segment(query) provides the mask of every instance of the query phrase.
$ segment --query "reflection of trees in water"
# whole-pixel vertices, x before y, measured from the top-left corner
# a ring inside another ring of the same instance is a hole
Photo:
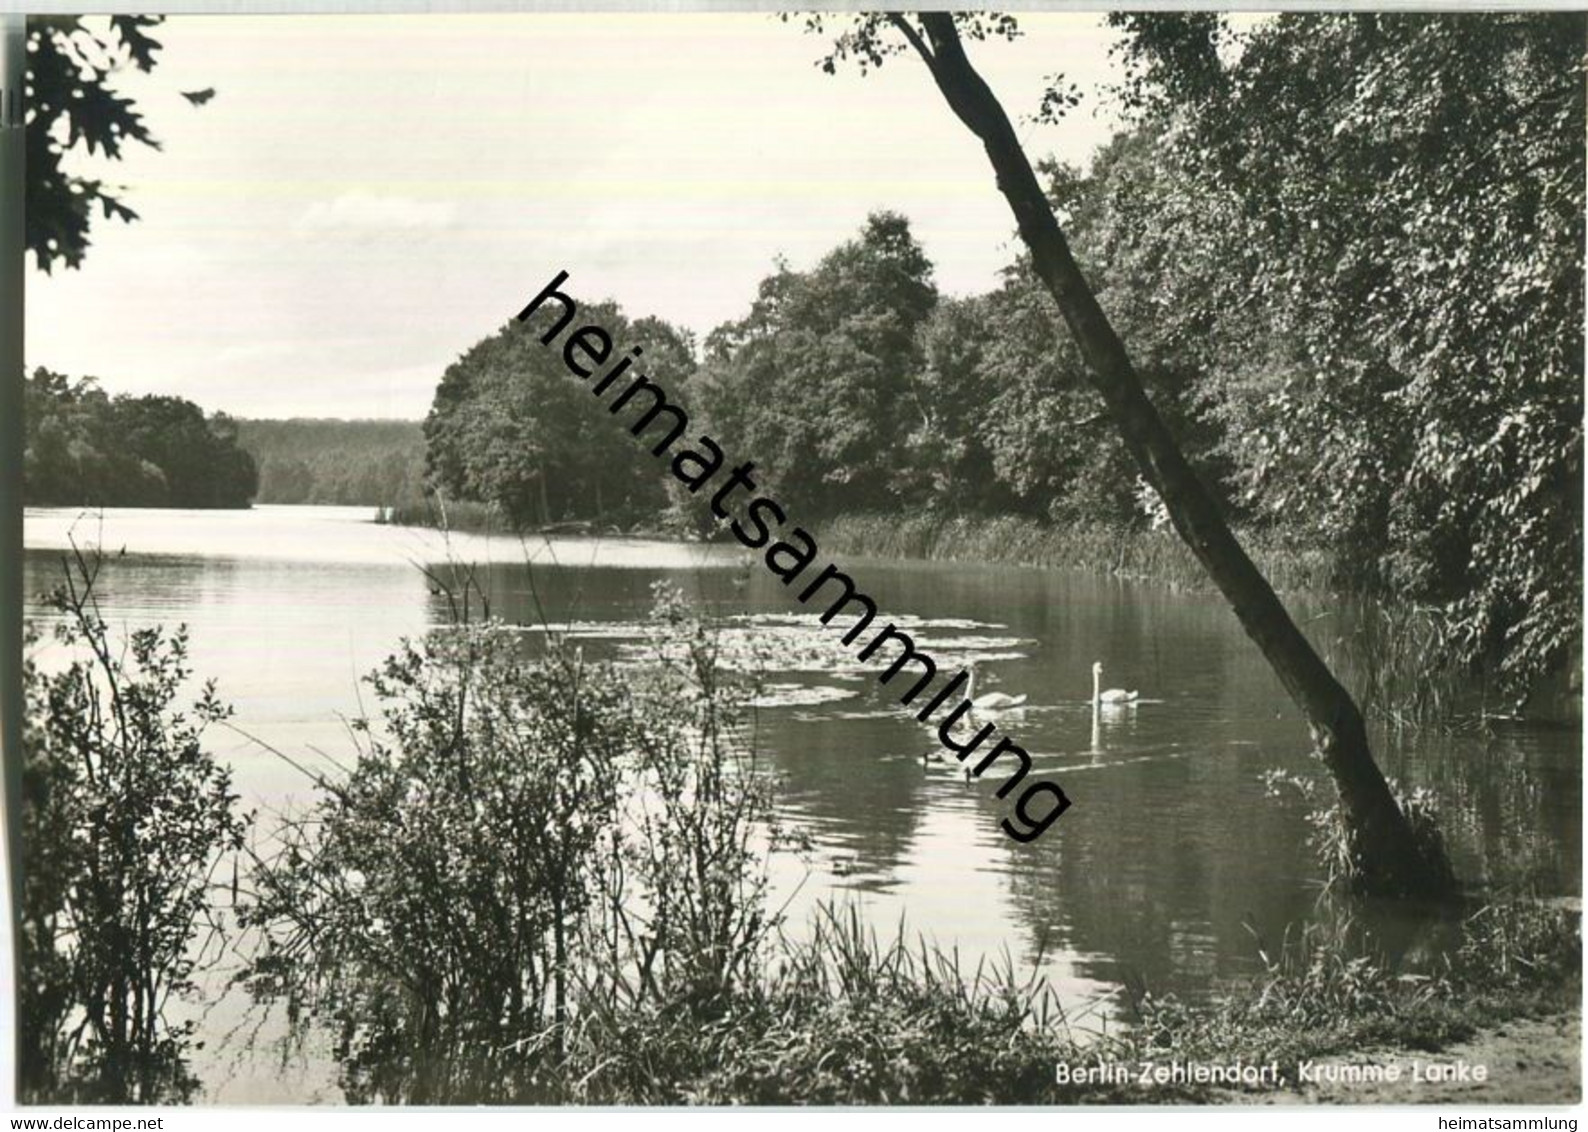
[[[1580,731],[1509,727],[1482,734],[1407,733],[1379,740],[1397,777],[1431,787],[1438,800],[1442,828],[1460,876],[1470,885],[1480,887],[1534,886],[1545,895],[1575,895],[1581,893],[1581,803]]]
[[[654,584],[661,578],[677,588],[694,607],[708,615],[718,611],[725,591],[730,590],[730,570],[641,569],[583,565],[591,550],[584,548],[579,562],[563,565],[557,559],[556,549],[537,537],[524,536],[517,561],[435,567],[448,581],[466,574],[488,601],[490,613],[513,624],[562,630],[572,624],[599,622],[629,622],[633,640],[643,636],[643,623],[652,604]],[[432,594],[433,612],[440,621],[445,611],[440,595]]]
[[[1037,755],[1036,775],[1055,770],[1077,803],[1049,833],[1030,846],[1011,843],[996,828],[1007,807],[984,789],[951,785],[920,764],[930,738],[908,721],[908,713],[839,720],[826,710],[769,709],[758,713],[759,741],[785,779],[782,807],[832,848],[854,856],[856,872],[889,879],[919,861],[930,815],[946,805],[967,806],[970,830],[959,852],[981,858],[1007,888],[1016,919],[1008,945],[1018,960],[1063,948],[1086,977],[1197,996],[1259,968],[1258,947],[1276,948],[1287,932],[1320,919],[1302,808],[1266,796],[1261,774],[1274,766],[1310,771],[1305,730],[1222,606],[1204,598],[1059,572],[865,564],[855,571],[885,610],[1010,624],[1009,634],[1037,639],[1027,659],[995,665],[1008,690],[1032,694],[1034,709],[1001,727]],[[1529,878],[1550,892],[1577,892],[1581,808],[1575,734],[1512,730],[1487,736],[1404,730],[1375,737],[1387,772],[1405,784],[1431,787],[1438,797],[1445,832],[1463,879],[1478,886]],[[537,569],[534,590],[552,618],[625,619],[647,607],[654,572],[616,569]],[[1338,946],[1366,947],[1413,967],[1428,961],[1446,939],[1439,928],[1374,905],[1358,904]],[[757,570],[672,573],[697,601],[722,611],[800,612],[787,591]],[[1161,702],[1101,715],[1092,726],[1089,665],[1101,656],[1111,678]],[[535,617],[523,566],[491,570],[488,581],[495,611],[518,621]],[[868,679],[834,713],[885,711],[892,699]]]
[[[1266,931],[1305,911],[1310,899],[1304,885],[1311,864],[1301,847],[1302,825],[1261,796],[1254,759],[1229,742],[1262,742],[1267,750],[1299,749],[1305,741],[1298,724],[1271,720],[1277,689],[1260,660],[1235,633],[1227,611],[1213,603],[1164,591],[1104,581],[1084,588],[1070,583],[1070,603],[1055,602],[1052,631],[1081,696],[1089,694],[1089,652],[1127,658],[1110,669],[1109,682],[1140,689],[1153,702],[1092,712],[1089,704],[1067,719],[1059,750],[1086,758],[1085,769],[1060,777],[1077,802],[1062,824],[1062,835],[1009,861],[1010,887],[1031,938],[1057,934],[1067,948],[1091,957],[1082,968],[1093,977],[1192,994],[1207,991],[1215,980],[1250,968],[1253,946],[1245,921]],[[1099,591],[1090,602],[1074,599],[1095,586]]]
[[[1031,940],[1047,937],[1092,960],[1080,964],[1084,974],[1153,990],[1195,995],[1212,991],[1216,981],[1256,970],[1259,945],[1271,955],[1310,925],[1314,942],[1349,954],[1371,953],[1404,970],[1427,969],[1456,938],[1456,920],[1379,902],[1320,902],[1309,882],[1315,875],[1300,808],[1266,798],[1251,783],[1268,758],[1210,757],[1111,767],[1108,791],[1131,801],[1136,817],[1129,822],[1078,801],[1059,837],[1037,847],[1007,870],[1015,903]],[[1565,743],[1539,742],[1536,734],[1458,738],[1423,734],[1415,746],[1403,735],[1394,750],[1399,774],[1436,791],[1444,830],[1465,882],[1476,888],[1532,884],[1547,893],[1580,891],[1580,782]]]
[[[99,577],[104,588],[100,603],[106,611],[139,619],[146,613],[149,621],[191,619],[195,609],[222,612],[235,603],[239,577],[260,568],[260,563],[222,557],[162,556],[156,559],[114,555],[118,548],[113,537],[103,549],[111,556],[103,559]],[[47,605],[42,600],[43,593],[57,582],[62,569],[63,551],[31,548],[24,553],[24,598],[30,614],[47,615]],[[85,511],[72,532],[83,546],[100,547],[101,529],[94,513]]]
[[[890,870],[906,862],[926,790],[919,755],[928,743],[920,730],[908,725],[908,713],[835,723],[784,707],[752,712],[757,742],[786,780],[780,800],[814,828],[856,853],[867,871]],[[549,563],[500,565],[480,570],[478,576],[495,614],[513,622],[537,626],[543,619],[554,628],[570,622],[625,622],[642,617],[650,604],[655,571],[612,568],[557,568]],[[664,576],[700,608],[723,616],[749,611],[802,612],[781,587],[752,573],[747,584],[740,570],[666,571]],[[860,698],[846,701],[839,710],[879,710],[892,698],[869,680],[842,685],[860,691]],[[620,640],[596,639],[587,642],[592,656],[616,654]],[[540,648],[539,634],[527,634],[530,648]],[[818,628],[836,641],[839,633]]]
[[[1250,971],[1256,956],[1248,924],[1271,936],[1308,914],[1313,897],[1307,885],[1310,863],[1302,846],[1302,822],[1264,798],[1252,759],[1210,750],[1208,756],[1120,766],[1104,777],[1075,775],[1074,782],[1096,777],[1098,795],[1106,788],[1112,803],[1077,804],[1048,838],[1032,846],[1009,846],[1004,853],[1021,855],[1005,864],[1014,903],[1030,941],[1047,939],[1084,957],[1079,966],[1090,977],[1194,996],[1210,991],[1215,980]]]
[[[824,839],[856,855],[859,868],[868,873],[889,874],[910,862],[926,809],[939,803],[933,783],[924,771],[919,753],[929,742],[920,732],[889,718],[852,721],[841,729],[815,722],[792,729],[777,729],[777,716],[763,713],[761,734],[764,748],[784,778],[779,807],[796,815]],[[980,846],[966,846],[966,852],[984,852]],[[954,788],[974,791],[974,785]]]

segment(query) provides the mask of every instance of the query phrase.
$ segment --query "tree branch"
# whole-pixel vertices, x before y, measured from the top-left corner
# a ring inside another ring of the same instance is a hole
[[[933,69],[935,65],[935,59],[931,50],[910,23],[908,17],[903,13],[895,13],[889,12],[888,17],[889,21],[898,29],[927,65],[929,69]]]

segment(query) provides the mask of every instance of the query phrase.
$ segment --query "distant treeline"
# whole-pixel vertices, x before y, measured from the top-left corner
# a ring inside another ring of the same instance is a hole
[[[258,419],[237,421],[239,444],[252,455],[259,468],[258,502],[276,504],[318,504],[392,506],[418,500],[422,497],[425,443],[419,421],[307,419],[296,418],[283,420]]]
[[[1169,56],[1137,58],[1144,81],[1122,107],[1127,124],[1084,171],[1049,161],[1043,167],[1051,203],[1160,410],[1243,527],[1330,555],[1338,583],[1437,610],[1451,650],[1523,687],[1580,641],[1584,192],[1580,19],[1567,15],[1415,16],[1280,16],[1252,30],[1239,57],[1201,71]],[[743,317],[713,329],[698,346],[688,332],[576,294],[582,315],[645,353],[634,369],[651,375],[737,460],[754,460],[756,481],[806,520],[857,512],[1013,514],[1066,526],[1145,527],[1159,518],[1157,503],[1126,453],[1049,298],[1022,257],[989,294],[943,296],[905,218],[882,212],[808,271],[777,263]],[[468,350],[443,376],[425,426],[429,480],[449,497],[490,503],[511,523],[702,524],[709,509],[658,472],[653,458],[535,336],[536,327],[513,323]],[[594,278],[577,264],[550,263],[533,282],[566,267],[577,284]]]
[[[207,418],[198,406],[177,396],[108,396],[91,377],[75,380],[39,367],[25,382],[24,496],[30,506],[247,508],[258,485],[254,460],[238,444],[238,422],[219,412]]]

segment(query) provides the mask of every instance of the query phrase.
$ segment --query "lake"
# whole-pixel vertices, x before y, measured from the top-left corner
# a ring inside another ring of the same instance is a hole
[[[373,524],[371,508],[261,507],[245,512],[29,509],[26,522],[28,593],[54,583],[70,536],[108,551],[99,594],[112,627],[187,623],[196,673],[216,679],[241,731],[322,773],[352,758],[345,722],[370,707],[359,682],[399,641],[445,619],[445,597],[420,567],[473,562],[496,614],[525,626],[532,642],[545,622],[566,630],[593,658],[630,656],[659,580],[669,580],[723,621],[725,637],[773,658],[755,734],[783,780],[780,811],[812,841],[808,861],[782,863],[775,881],[794,931],[819,900],[853,900],[882,934],[899,923],[969,957],[1007,955],[1021,968],[1039,963],[1079,1027],[1125,1013],[1124,986],[1201,998],[1223,981],[1259,969],[1256,940],[1272,943],[1308,917],[1318,895],[1303,806],[1268,794],[1266,771],[1314,772],[1304,724],[1221,599],[1064,571],[838,558],[864,591],[944,666],[977,661],[979,688],[1028,695],[1028,707],[999,721],[1034,757],[1033,773],[1060,782],[1074,805],[1038,842],[1018,845],[998,828],[1006,808],[987,781],[972,784],[922,754],[936,744],[875,680],[879,667],[844,659],[836,640],[758,561],[732,547],[621,539],[492,539]],[[1376,731],[1375,752],[1388,776],[1433,790],[1459,874],[1476,885],[1525,881],[1545,897],[1580,895],[1581,728],[1513,727],[1492,731]],[[285,1068],[267,1052],[249,1053],[236,1033],[245,1006],[232,996],[203,1021],[210,1044],[199,1067],[212,1102],[337,1101],[333,1069],[321,1056]],[[243,734],[218,729],[209,734],[266,830],[275,812],[313,800],[306,776]],[[1103,662],[1105,685],[1139,689],[1146,703],[1094,717],[1090,703],[1092,662]],[[1309,633],[1334,633],[1337,613],[1315,602],[1292,602]]]

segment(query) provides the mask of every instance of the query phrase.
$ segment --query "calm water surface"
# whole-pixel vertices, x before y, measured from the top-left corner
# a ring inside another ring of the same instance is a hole
[[[351,757],[343,720],[361,714],[360,681],[402,638],[445,618],[445,603],[418,567],[455,560],[478,563],[495,612],[515,622],[566,624],[591,656],[628,656],[658,579],[670,580],[727,621],[729,638],[770,653],[779,670],[757,723],[761,741],[787,782],[779,805],[815,844],[809,865],[787,864],[776,880],[796,925],[820,899],[851,899],[886,933],[899,922],[969,956],[1008,954],[1018,964],[1039,963],[1077,1018],[1119,1011],[1124,984],[1194,997],[1255,966],[1254,933],[1273,941],[1308,915],[1316,893],[1301,807],[1269,797],[1262,776],[1274,767],[1310,772],[1305,726],[1220,600],[1060,571],[843,559],[863,589],[946,667],[975,659],[984,689],[1028,694],[1030,707],[1000,721],[1075,804],[1036,844],[1017,845],[997,828],[1005,805],[921,754],[935,743],[877,688],[872,667],[844,661],[835,641],[758,562],[729,548],[617,539],[526,540],[456,536],[372,524],[368,508],[260,507],[248,512],[29,510],[26,531],[29,593],[55,582],[69,534],[111,551],[100,594],[112,625],[189,624],[195,672],[216,678],[241,730],[324,770]],[[1376,751],[1387,774],[1435,791],[1460,873],[1481,883],[1525,878],[1547,896],[1580,894],[1581,730],[1518,728],[1490,735],[1376,735]],[[318,1057],[290,1067],[221,1039],[241,1019],[242,1004],[229,999],[204,1025],[215,1038],[202,1069],[213,1101],[337,1100],[333,1070]],[[238,733],[213,731],[216,747],[235,769],[236,785],[268,827],[271,812],[313,800],[306,777]],[[1092,661],[1104,663],[1106,685],[1139,688],[1149,703],[1093,718],[1090,703]],[[1328,610],[1298,603],[1311,632],[1329,631]]]

